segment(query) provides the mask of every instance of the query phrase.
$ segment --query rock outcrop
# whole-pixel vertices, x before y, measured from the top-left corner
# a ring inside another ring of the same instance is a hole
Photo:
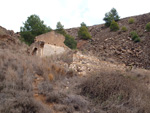
[[[8,30],[0,26],[0,48],[3,49],[10,51],[14,51],[13,52],[17,51],[18,53],[18,51],[24,54],[28,53],[27,52],[27,44],[26,46],[23,42],[22,44],[21,41],[19,39],[20,36],[19,33],[14,33],[14,31],[12,30]]]
[[[99,25],[89,26],[88,29],[90,33],[92,36],[92,40],[84,41],[79,39],[77,35],[78,30],[79,28],[66,29],[67,33],[68,33],[73,36],[74,36],[78,43],[78,49],[85,52],[91,52],[95,55],[104,60],[112,59],[118,62],[128,65],[150,69],[150,49],[149,51],[150,45],[150,32],[146,32],[145,27],[148,22],[150,22],[150,13],[146,14],[145,14],[137,16],[133,16],[132,19],[133,17],[135,21],[133,24],[129,24],[128,21],[130,17],[128,18],[121,19],[118,23],[120,27],[120,30],[116,32],[111,32],[109,28],[105,27],[105,25],[103,24]],[[135,31],[136,31],[141,39],[142,40],[138,43],[134,43],[131,39],[130,34],[130,32]],[[124,33],[121,29],[124,25],[128,30],[125,32]]]

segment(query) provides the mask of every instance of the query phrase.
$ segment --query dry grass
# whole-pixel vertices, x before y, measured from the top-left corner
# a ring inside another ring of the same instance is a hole
[[[35,67],[36,66],[36,62],[33,60],[39,60],[36,58],[37,59],[28,56],[26,55],[15,53],[15,54],[10,51],[6,49],[7,50],[1,50],[0,53],[0,82],[1,80],[0,87],[1,85],[0,90],[0,112],[3,113],[42,113],[44,109],[45,113],[49,113],[50,111],[45,108],[44,107],[41,103],[37,102],[33,97],[33,92],[32,86],[34,75],[37,71]]]
[[[53,81],[54,79],[53,73],[52,75],[51,72],[48,76],[50,81]]]
[[[118,72],[106,69],[108,71],[93,73],[91,77],[87,78],[76,76],[72,70],[68,70],[58,63],[64,62],[68,64],[71,63],[71,60],[65,60],[59,56],[54,58],[50,57],[45,58],[41,58],[34,56],[29,56],[26,54],[17,53],[12,50],[6,49],[0,51],[0,112],[3,113],[48,113],[52,112],[51,110],[46,108],[41,102],[36,100],[33,96],[33,82],[36,74],[43,77],[45,79],[40,83],[38,85],[38,93],[42,95],[46,98],[46,103],[53,103],[52,109],[58,112],[71,113],[76,112],[87,113],[89,109],[90,113],[99,113],[103,112],[114,113],[116,112],[121,113],[150,113],[150,102],[149,95],[150,93],[147,88],[143,86],[145,82],[149,82],[148,77],[149,73],[147,73],[142,70],[133,69],[125,73]],[[81,91],[77,88],[78,84]],[[85,81],[80,79],[86,79]]]
[[[51,83],[48,81],[45,81],[41,82],[38,86],[39,93],[43,95],[47,95],[49,93],[53,91],[53,87],[52,83]]]
[[[48,113],[52,112],[51,110],[46,108],[41,102],[36,100],[33,96],[33,87],[32,85],[35,78],[35,73],[44,78],[44,80],[38,84],[38,93],[45,96],[47,103],[53,103],[52,109],[58,112],[71,113],[76,112],[87,113],[89,109],[90,113],[96,113],[105,112],[112,113],[116,112],[120,113],[150,113],[150,106],[149,95],[150,93],[146,87],[144,87],[142,82],[148,82],[148,73],[141,70],[132,70],[125,73],[122,73],[118,71],[114,71],[107,69],[107,71],[94,73],[88,78],[84,81],[81,77],[75,76],[73,71],[69,71],[61,65],[59,65],[59,62],[65,62],[61,59],[46,58],[41,58],[34,56],[29,56],[26,54],[14,53],[7,49],[0,51],[0,111],[2,113]],[[78,84],[81,91],[77,88]]]
[[[71,113],[75,111],[79,111],[83,113],[86,113],[87,111],[88,106],[89,102],[85,100],[82,96],[76,94],[72,94],[61,91],[52,91],[51,93],[47,94],[47,99],[46,99],[48,103],[54,103],[55,107],[54,108],[55,110],[60,112],[60,111],[65,113],[67,112]],[[61,109],[58,107],[61,106]]]
[[[28,56],[26,53],[22,54],[18,53],[13,50],[9,48],[5,48],[7,49],[0,50],[0,100],[0,112],[3,113],[43,113],[43,110],[45,111],[44,113],[49,113],[50,111],[45,109],[44,107],[41,103],[37,102],[36,101],[33,96],[33,88],[32,84],[34,80],[35,74],[37,74],[44,77],[44,82],[39,85],[40,94],[41,93],[46,94],[50,92],[53,88],[52,83],[51,85],[50,81],[56,81],[61,78],[61,79],[66,76],[65,75],[67,72],[63,67],[56,64],[49,58],[44,58],[42,59],[35,56]],[[47,75],[51,74],[51,76]],[[26,99],[24,100],[21,99]]]
[[[147,87],[146,87],[136,79],[132,79],[131,77],[125,76],[121,73],[117,71],[113,71],[107,70],[107,71],[96,73],[92,76],[88,78],[85,82],[83,82],[81,86],[82,88],[81,94],[86,96],[93,100],[93,102],[101,106],[98,108],[108,112],[108,113],[112,113],[116,112],[121,113],[132,113],[149,113],[150,111],[150,100],[149,98],[150,92]],[[144,112],[139,112],[139,111],[143,111]],[[135,72],[134,75],[136,74]],[[112,111],[115,110],[114,112]]]
[[[28,56],[26,52],[26,46],[21,47],[21,43],[17,43],[14,39],[14,43],[9,43],[12,41],[7,40],[8,45],[0,40],[0,101],[0,113],[50,113],[54,111],[58,112],[67,113],[75,113],[73,112],[86,113],[88,112],[93,113],[150,113],[150,101],[149,97],[150,93],[146,85],[150,83],[149,74],[148,72],[143,70],[137,69],[125,70],[128,72],[124,73],[118,71],[113,71],[107,68],[106,71],[93,73],[84,77],[75,76],[76,74],[73,70],[69,70],[68,67],[71,63],[73,61],[72,56],[74,52],[65,53],[61,55],[43,58],[41,58],[34,56]],[[45,102],[41,102],[34,97],[35,92],[33,91],[38,91],[37,94],[43,97]],[[48,105],[52,105],[50,109],[42,103],[48,103]],[[42,77],[42,80],[38,82],[37,78]],[[37,80],[37,85],[32,84]],[[66,68],[63,64],[67,64]]]
[[[68,55],[71,53],[66,53],[61,56],[55,56],[43,58],[40,58],[36,56],[29,56],[27,53],[27,46],[22,43],[17,39],[10,39],[6,36],[6,40],[0,40],[0,93],[0,112],[3,113],[51,113],[50,109],[47,109],[41,102],[36,100],[33,95],[34,95],[34,90],[33,85],[32,85],[35,79],[36,74],[43,77],[44,79],[39,85],[38,83],[38,88],[39,94],[46,95],[48,96],[48,94],[53,93],[53,84],[57,81],[73,75],[70,71],[63,67],[63,65],[59,63],[61,62],[66,63],[69,65],[72,61],[72,57]],[[66,59],[65,56],[66,54],[68,54]]]
[[[72,63],[73,59],[73,54],[77,52],[74,50],[69,51],[71,50],[67,51],[61,54],[57,55],[50,56],[52,57],[50,58],[58,62],[59,61],[67,63],[69,65]]]

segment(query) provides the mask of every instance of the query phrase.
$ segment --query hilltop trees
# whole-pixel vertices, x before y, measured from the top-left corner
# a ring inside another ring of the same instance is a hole
[[[111,12],[106,13],[104,19],[103,19],[105,22],[105,24],[108,28],[110,26],[112,21],[115,20],[113,21],[118,21],[120,17],[119,16],[117,10],[114,8],[113,8],[109,11]]]
[[[56,28],[56,32],[63,35],[65,38],[64,44],[70,48],[72,49],[76,49],[77,43],[75,39],[73,39],[75,38],[71,36],[65,32],[64,27],[61,23],[62,22],[57,22]]]
[[[83,21],[81,24],[81,28],[83,26],[87,27],[85,23]]]
[[[88,33],[88,28],[87,28],[85,23],[83,22],[82,21],[81,26],[78,32],[78,37],[85,40],[90,39],[91,39],[91,36],[89,32]]]
[[[65,36],[66,34],[65,29],[64,31],[64,26],[60,23],[62,22],[57,22],[56,28],[56,32],[61,34]]]
[[[21,37],[25,43],[29,45],[33,43],[34,42],[34,38],[38,35],[51,31],[51,28],[50,27],[45,25],[44,22],[45,21],[43,21],[38,17],[40,16],[38,16],[34,14],[34,15],[29,16],[27,20],[26,22],[25,20],[24,26],[20,28],[20,31]]]

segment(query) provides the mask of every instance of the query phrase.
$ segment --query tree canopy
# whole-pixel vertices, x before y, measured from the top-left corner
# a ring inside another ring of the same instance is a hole
[[[62,22],[57,22],[56,28],[56,32],[63,35],[65,38],[64,44],[70,48],[72,49],[76,49],[77,45],[77,43],[75,39],[73,39],[75,38],[71,36],[65,32],[64,27],[61,23]]]
[[[85,23],[83,21],[81,24],[81,28],[83,26],[87,27]]]
[[[62,22],[57,22],[56,28],[56,32],[61,34],[65,36],[66,34],[65,29],[64,31],[64,26],[60,23]]]
[[[88,31],[88,27],[87,29],[85,22],[84,24],[82,21],[81,26],[78,32],[78,37],[85,40],[90,39],[91,39],[91,36],[89,32]]]
[[[25,43],[29,45],[33,43],[34,42],[34,38],[39,35],[47,32],[51,31],[51,28],[50,27],[45,25],[44,22],[45,21],[42,21],[39,17],[39,16],[34,14],[34,15],[29,16],[25,22],[26,23],[23,23],[24,26],[20,28],[20,31],[21,37],[25,42]]]
[[[113,8],[109,11],[111,12],[106,13],[104,19],[103,19],[105,22],[105,24],[108,28],[110,26],[112,21],[115,20],[113,21],[118,21],[120,18],[116,9],[114,8]]]
[[[65,38],[64,44],[70,48],[72,49],[76,49],[77,45],[77,43],[75,39],[73,39],[75,38],[71,36],[67,34],[66,33]]]

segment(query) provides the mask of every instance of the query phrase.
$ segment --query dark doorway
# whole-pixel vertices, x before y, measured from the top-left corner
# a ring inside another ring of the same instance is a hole
[[[32,51],[32,55],[36,55],[37,49],[38,48],[34,48],[33,53]]]

